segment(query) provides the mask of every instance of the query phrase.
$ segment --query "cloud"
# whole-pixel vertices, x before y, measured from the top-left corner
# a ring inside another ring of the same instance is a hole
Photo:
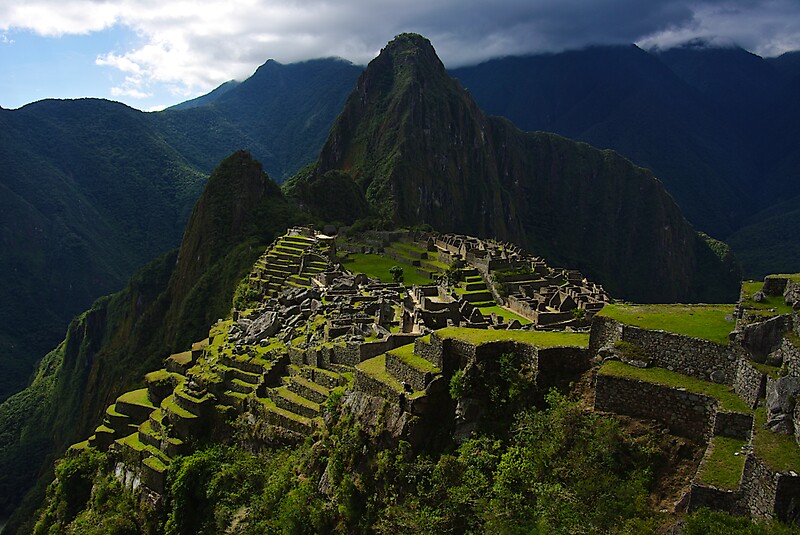
[[[96,65],[122,71],[131,78],[116,90],[127,95],[147,94],[147,84],[165,84],[176,94],[189,95],[208,90],[229,79],[244,79],[269,57],[285,63],[319,57],[337,56],[365,65],[393,35],[411,30],[429,37],[446,66],[453,67],[505,55],[559,51],[594,44],[638,43],[644,46],[668,47],[697,37],[736,43],[763,56],[800,48],[800,3],[795,0],[502,0],[336,0],[209,0],[199,3],[192,0],[29,0],[0,7],[0,30],[27,29],[42,35],[81,34],[121,25],[132,29],[142,41],[136,48],[99,52]]]
[[[6,33],[0,33],[0,44],[8,44],[10,45],[15,43],[15,41],[14,40],[9,38]]]

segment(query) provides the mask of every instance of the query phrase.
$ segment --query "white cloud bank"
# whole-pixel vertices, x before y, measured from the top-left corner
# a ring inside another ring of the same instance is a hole
[[[320,57],[338,56],[365,65],[393,35],[411,30],[430,38],[447,67],[474,63],[497,56],[564,50],[592,44],[637,43],[641,45],[667,47],[696,38],[739,45],[761,55],[775,55],[800,48],[800,3],[796,0],[552,0],[386,0],[167,0],[31,0],[0,4],[0,31],[27,30],[46,36],[85,34],[120,25],[130,28],[141,38],[141,45],[129,50],[105,51],[98,55],[96,64],[125,72],[125,83],[113,89],[114,94],[144,99],[151,84],[166,84],[175,95],[187,96],[208,90],[231,78],[244,79],[269,57],[285,63]]]

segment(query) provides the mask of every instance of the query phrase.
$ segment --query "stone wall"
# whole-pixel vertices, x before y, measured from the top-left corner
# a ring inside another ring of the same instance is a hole
[[[751,453],[746,458],[742,487],[746,509],[753,518],[774,519],[789,523],[800,524],[800,476],[790,473],[776,472],[767,466],[763,460]]]
[[[538,367],[539,373],[559,375],[566,375],[582,371],[588,367],[589,363],[590,353],[588,349],[573,347],[555,347],[553,348],[542,348],[537,350]],[[525,351],[525,347],[518,347],[517,351]],[[518,344],[518,346],[524,346],[531,347],[525,344]]]
[[[766,295],[775,296],[782,296],[786,288],[788,280],[786,278],[774,276],[767,276],[764,280],[764,284],[761,291]]]
[[[765,397],[766,387],[766,375],[753,367],[746,358],[739,358],[737,365],[737,370],[733,386],[737,395],[752,408],[756,407],[759,399]]]
[[[642,348],[651,359],[651,365],[663,368],[703,380],[732,385],[736,376],[737,364],[737,355],[733,348],[708,341],[661,331],[653,331],[630,326],[623,326],[622,339]]]
[[[697,440],[709,439],[713,429],[713,420],[717,404],[716,400],[707,396],[688,392],[684,390],[631,379],[602,374],[598,374],[596,378],[595,409],[642,418],[654,419],[667,425],[674,434]]]
[[[783,294],[784,298],[786,304],[790,306],[796,311],[800,306],[800,283],[793,280],[788,280],[786,286],[785,290]]]
[[[768,468],[764,462],[753,454],[749,453],[746,459],[742,484],[742,488],[745,498],[745,505],[751,516],[757,518],[770,519],[774,518],[777,487],[777,480],[773,471]]]
[[[657,330],[649,330],[622,324],[612,319],[596,315],[592,323],[590,339],[590,350],[594,355],[602,346],[611,345],[620,340],[631,343],[643,349],[650,358],[650,365],[660,367],[699,379],[733,385],[736,375],[739,355],[733,346],[725,346],[709,341]]]
[[[719,435],[746,440],[750,439],[752,435],[754,419],[753,415],[744,413],[723,411],[719,411],[715,414],[712,434],[715,436]]]
[[[592,321],[590,333],[589,350],[592,355],[596,354],[598,350],[605,346],[612,346],[616,342],[622,340],[623,330],[623,325],[615,320],[602,316],[595,315]]]
[[[355,366],[361,362],[360,352],[358,344],[348,344],[344,345],[333,345],[333,354],[331,358],[331,362],[339,364],[343,364],[351,366]]]
[[[734,514],[747,514],[742,505],[742,492],[718,488],[696,482],[692,482],[690,492],[690,497],[688,509],[691,512],[703,507],[717,511],[724,511]]]

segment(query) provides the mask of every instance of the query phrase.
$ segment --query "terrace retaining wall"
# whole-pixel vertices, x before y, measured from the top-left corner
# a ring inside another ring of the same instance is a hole
[[[649,357],[652,366],[660,367],[699,379],[732,385],[735,380],[739,355],[733,347],[725,346],[709,341],[682,335],[656,330],[650,330],[623,324],[613,319],[596,315],[592,324],[590,339],[590,351],[594,354],[601,348],[621,340],[642,348]]]
[[[667,425],[674,434],[697,440],[706,440],[711,436],[717,404],[717,400],[708,396],[689,392],[683,389],[665,386],[634,379],[630,379],[603,374],[596,374],[595,409],[597,410],[656,420]]]

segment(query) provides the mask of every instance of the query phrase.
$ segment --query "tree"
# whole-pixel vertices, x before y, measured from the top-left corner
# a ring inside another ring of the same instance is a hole
[[[389,273],[392,275],[394,283],[402,283],[404,279],[404,271],[402,267],[395,265],[389,269]]]

